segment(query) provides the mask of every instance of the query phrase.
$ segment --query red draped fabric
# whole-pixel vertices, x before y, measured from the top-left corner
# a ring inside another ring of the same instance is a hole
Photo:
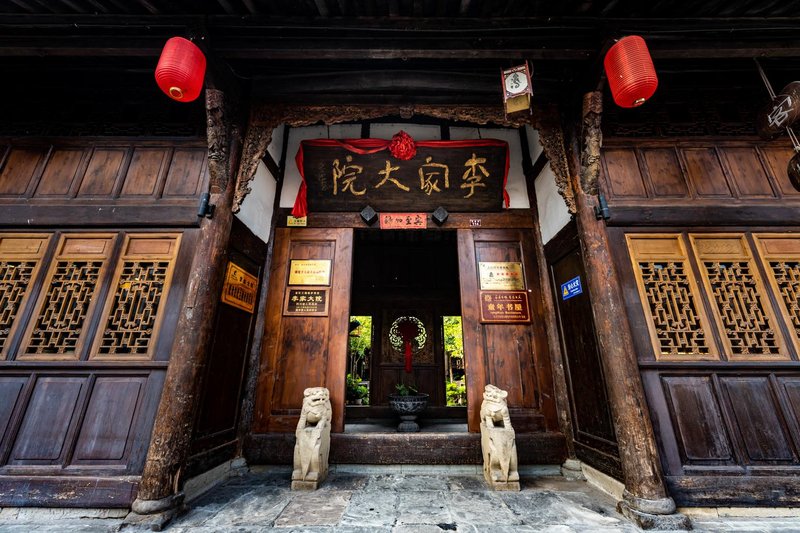
[[[295,159],[302,181],[292,211],[292,216],[299,218],[307,215],[307,189],[303,165],[303,150],[305,146],[326,147],[338,146],[359,155],[373,154],[384,150],[388,150],[391,140],[377,139],[311,139],[302,141]],[[480,139],[478,140],[431,141],[415,141],[416,146],[422,148],[436,148],[440,149],[455,148],[464,148],[494,146],[506,146],[507,142],[494,139]],[[503,182],[503,194],[504,206],[508,209],[510,200],[506,189],[509,167],[509,152],[507,149]]]

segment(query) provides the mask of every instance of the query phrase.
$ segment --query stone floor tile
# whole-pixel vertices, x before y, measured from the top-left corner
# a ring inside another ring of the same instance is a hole
[[[234,501],[230,505],[226,506],[201,525],[208,526],[222,526],[226,525],[233,526],[272,526],[278,516],[291,500],[291,492],[281,489],[259,487]]]
[[[367,490],[388,490],[411,491],[415,492],[420,491],[441,491],[448,490],[448,483],[445,477],[441,476],[407,475],[397,474],[390,474],[386,475],[375,475],[371,477],[367,485]]]
[[[299,494],[295,493],[288,504],[284,508],[275,520],[275,527],[320,526],[331,526],[339,523],[351,497],[351,491],[316,491],[308,493]]]
[[[342,490],[353,491],[362,489],[366,485],[370,478],[370,476],[352,473],[335,473],[329,475],[327,479],[323,482],[319,490]]]
[[[398,525],[453,523],[452,517],[448,508],[444,491],[424,491],[412,492],[398,491]]]
[[[517,525],[523,521],[511,511],[502,499],[493,492],[481,491],[460,491],[446,493],[446,501],[451,514],[456,524],[483,525]]]
[[[474,476],[449,476],[446,478],[448,485],[448,490],[452,491],[465,490],[487,490],[488,488],[487,484],[482,476],[472,475]]]
[[[341,524],[347,526],[359,526],[390,527],[396,524],[398,515],[399,493],[394,491],[379,491],[375,492],[357,492],[353,494],[342,518]]]

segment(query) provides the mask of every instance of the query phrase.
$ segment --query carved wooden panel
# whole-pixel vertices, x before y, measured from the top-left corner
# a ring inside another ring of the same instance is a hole
[[[97,289],[112,249],[114,234],[66,234],[61,237],[56,254],[53,259],[40,296],[37,302],[35,314],[29,325],[25,340],[18,356],[19,359],[77,359],[85,341],[84,326],[95,306]]]
[[[9,424],[19,401],[20,395],[24,387],[28,380],[28,376],[4,376],[0,378],[0,442],[5,442],[9,427]]]
[[[709,321],[702,304],[697,283],[694,277],[685,247],[680,235],[674,234],[660,234],[652,235],[628,234],[627,240],[643,310],[647,318],[648,327],[656,359],[702,360],[701,359],[718,359],[718,354],[709,329]]]
[[[779,324],[767,296],[754,259],[742,234],[689,234],[711,305],[720,331],[726,354],[732,359],[777,360],[790,358],[779,330]]]
[[[755,462],[782,462],[797,461],[797,456],[793,449],[793,445],[779,408],[777,408],[768,377],[764,376],[738,377],[720,377],[720,382],[726,392],[748,461]]]
[[[800,235],[794,234],[755,234],[754,238],[759,253],[765,266],[766,272],[774,293],[779,301],[784,320],[787,325],[796,350],[800,354]]]
[[[6,354],[7,343],[18,326],[17,319],[20,311],[29,297],[33,286],[32,282],[39,268],[42,256],[45,252],[50,238],[50,234],[0,234],[0,353]]]
[[[33,196],[45,198],[68,197],[75,182],[79,177],[81,165],[86,155],[85,150],[78,148],[54,148],[51,152],[46,164],[44,171]]]
[[[661,378],[669,405],[680,453],[684,464],[724,464],[733,460],[730,440],[714,390],[710,376],[666,376]]]
[[[67,450],[66,444],[69,439],[69,433],[74,430],[76,419],[76,409],[86,390],[86,377],[40,377],[36,383],[9,459],[9,464],[56,464],[64,461]]]
[[[3,161],[0,170],[0,197],[5,196],[14,197],[23,196],[26,192],[29,185],[38,172],[41,160],[45,157],[46,149],[42,148],[12,148]]]
[[[752,205],[762,205],[780,198],[798,201],[800,193],[793,188],[787,179],[786,168],[793,152],[788,145],[747,141],[715,140],[693,140],[690,144],[679,140],[617,140],[606,141],[602,154],[602,177],[603,187],[611,204],[642,206],[641,199],[654,200],[653,205],[688,207],[694,205],[706,205],[720,208],[719,198],[736,198]],[[665,203],[669,199],[692,200],[687,203]]]
[[[103,325],[96,338],[91,357],[106,360],[131,360],[152,358],[162,318],[165,298],[169,290],[175,258],[179,247],[180,234],[127,234],[125,240],[102,315]]]
[[[93,385],[82,427],[78,436],[72,463],[87,462],[124,465],[127,446],[130,442],[130,436],[140,398],[145,387],[146,377],[129,377],[103,376],[97,378]]]

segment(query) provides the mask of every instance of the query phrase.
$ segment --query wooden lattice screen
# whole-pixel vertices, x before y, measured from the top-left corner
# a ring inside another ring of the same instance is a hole
[[[110,233],[103,233],[27,234],[0,234],[0,301],[4,303],[0,311],[0,346],[6,359],[31,360],[148,360],[153,358],[155,343],[163,316],[165,298],[168,293],[180,240],[180,233]],[[25,330],[18,349],[11,353],[10,341],[18,330]],[[47,270],[42,282],[37,282],[37,273],[41,267]],[[54,251],[48,252],[48,243],[53,239],[58,240]],[[27,313],[21,312],[34,297],[33,309]],[[100,325],[93,337],[90,326],[96,323]]]
[[[640,297],[656,359],[663,360],[750,360],[755,361],[786,360],[791,358],[782,326],[786,325],[796,352],[800,346],[800,236],[789,234],[760,234],[726,233],[722,234],[630,234],[626,236]],[[770,292],[781,305],[779,309],[773,307]],[[761,273],[766,272],[770,283],[765,283]]]

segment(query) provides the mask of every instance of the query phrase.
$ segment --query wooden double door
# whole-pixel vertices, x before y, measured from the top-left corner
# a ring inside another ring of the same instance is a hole
[[[333,413],[332,430],[340,433],[344,427],[345,385],[349,318],[358,303],[356,296],[351,303],[354,279],[362,280],[360,271],[354,272],[354,230],[350,228],[278,228],[276,232],[269,284],[259,378],[252,433],[293,432],[299,416],[305,387],[324,386],[330,390]],[[457,287],[464,330],[464,352],[467,392],[468,427],[471,432],[479,431],[479,413],[484,386],[490,383],[507,390],[512,420],[519,432],[540,431],[557,428],[551,372],[544,328],[540,280],[531,230],[522,228],[498,230],[459,229],[452,233],[458,277]],[[520,263],[531,320],[524,323],[492,323],[481,318],[479,263],[504,263]],[[329,303],[326,312],[314,315],[298,315],[289,311],[289,297],[297,287],[290,285],[290,270],[304,260],[329,260],[331,266],[329,278],[317,280],[328,284],[306,288],[325,292]],[[437,263],[419,257],[426,272],[436,272]],[[388,364],[386,373],[381,375],[377,387],[389,386],[390,372]],[[393,310],[405,312],[401,303]],[[434,326],[434,339],[440,329]],[[379,230],[364,230],[375,235]],[[421,365],[419,380],[424,373]]]

